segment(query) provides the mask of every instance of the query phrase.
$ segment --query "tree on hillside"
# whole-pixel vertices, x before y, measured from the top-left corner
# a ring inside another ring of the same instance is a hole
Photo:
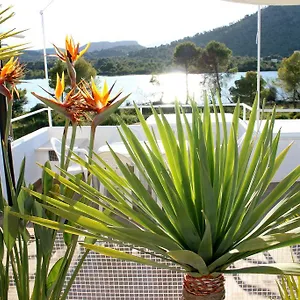
[[[91,63],[87,61],[82,57],[76,62],[75,67],[76,73],[77,83],[82,79],[89,81],[91,77],[95,77],[97,73],[95,69],[91,64]],[[66,86],[70,86],[70,80],[67,73],[66,68],[66,64],[64,64],[61,60],[57,60],[53,67],[50,69],[49,74],[49,86],[53,88],[55,88],[56,84],[56,76],[57,72],[61,77],[61,75],[64,70],[65,74],[65,78]]]
[[[198,62],[198,68],[201,73],[206,73],[206,80],[208,79],[214,90],[219,92],[221,96],[222,78],[222,73],[229,73],[229,68],[230,60],[232,52],[225,44],[214,41],[210,41],[206,46],[199,57]]]
[[[250,71],[247,72],[245,77],[243,76],[238,80],[235,81],[235,86],[229,89],[232,99],[236,103],[239,99],[241,103],[252,104],[256,96],[257,90],[257,72]],[[263,78],[261,78],[260,85],[261,95],[261,99],[266,99],[266,102],[275,101],[276,97],[276,88],[272,87],[266,89],[267,83]]]
[[[284,90],[288,93],[289,97],[289,99],[293,102],[295,109],[297,105],[297,103],[300,99],[300,52],[298,51],[293,53],[290,57],[286,58],[282,61],[279,69],[278,70],[278,77],[280,81],[280,84]]]
[[[184,66],[185,70],[186,78],[186,102],[188,103],[189,98],[188,83],[188,79],[189,67],[194,63],[199,51],[194,43],[190,42],[185,42],[176,46],[175,50],[173,55],[175,64],[181,65]]]
[[[14,92],[13,98],[14,96],[13,106],[12,117],[14,118],[24,113],[24,107],[28,102],[28,100],[26,94],[27,93],[26,89],[18,89],[18,92],[19,96]]]

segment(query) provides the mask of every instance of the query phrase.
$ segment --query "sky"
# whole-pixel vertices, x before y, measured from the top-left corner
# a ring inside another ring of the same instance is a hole
[[[91,0],[2,0],[2,9],[13,4],[14,17],[1,26],[1,31],[14,28],[18,30],[28,29],[24,34],[24,38],[17,42],[28,42],[31,49],[43,49],[43,39],[40,10],[44,10],[44,18],[46,47],[51,47],[52,43],[63,48],[66,34],[71,35],[75,41],[83,45],[89,42],[131,40],[136,40],[140,44],[147,47],[156,46],[209,30],[238,21],[246,15],[257,12],[257,7],[253,5],[231,3],[218,0],[172,0],[153,0],[149,1],[137,0],[111,0],[105,1]]]

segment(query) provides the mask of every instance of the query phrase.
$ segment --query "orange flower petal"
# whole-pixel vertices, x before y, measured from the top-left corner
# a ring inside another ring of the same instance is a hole
[[[106,106],[109,100],[109,91],[108,86],[106,81],[105,79],[104,84],[102,91],[101,103],[105,106]]]
[[[100,91],[98,89],[95,83],[93,78],[91,78],[91,85],[92,95],[98,107],[99,105],[102,101],[101,100],[102,96]]]
[[[11,70],[16,61],[14,61],[14,57],[12,57],[3,67],[1,71],[1,77],[4,77],[7,73],[11,72]]]
[[[88,43],[86,47],[81,51],[78,53],[78,57],[79,59],[82,55],[86,53],[90,46],[90,43]]]
[[[64,91],[64,71],[62,74],[62,78],[60,81],[60,78],[58,74],[57,75],[57,79],[55,93],[55,97],[58,101],[60,99]]]

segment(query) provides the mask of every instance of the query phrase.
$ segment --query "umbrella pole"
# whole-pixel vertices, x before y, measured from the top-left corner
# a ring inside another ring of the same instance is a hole
[[[257,29],[258,27],[257,36],[257,95],[258,99],[257,104],[257,115],[256,119],[257,127],[257,131],[259,130],[260,122],[260,100],[261,102],[260,95],[260,84],[261,78],[260,74],[261,64],[261,7],[262,6],[258,5],[258,24]]]

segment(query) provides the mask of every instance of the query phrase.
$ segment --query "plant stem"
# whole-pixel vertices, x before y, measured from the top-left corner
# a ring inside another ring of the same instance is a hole
[[[11,206],[19,207],[18,206],[17,202],[16,204],[15,190],[12,178],[11,168],[10,167],[8,153],[6,146],[3,143],[3,148],[2,146],[3,151],[3,155],[4,163],[6,174],[5,178],[6,178],[7,185],[9,188],[10,195],[11,199],[7,199],[9,200],[8,203]]]
[[[1,283],[5,283],[3,285],[2,293],[2,297],[1,300],[7,300],[8,298],[9,280],[9,256],[7,252],[6,256],[6,260],[5,271],[3,269],[3,274],[4,278],[2,278]]]
[[[63,287],[68,271],[70,265],[72,261],[77,244],[78,238],[80,237],[72,235],[74,236],[72,236],[73,239],[71,244],[68,248],[64,257],[63,265],[62,265],[60,274],[59,275],[58,279],[52,294],[50,298],[50,300],[56,300],[60,299],[60,297]]]
[[[40,295],[41,287],[41,281],[40,283],[41,275],[41,263],[42,259],[40,247],[39,243],[40,243],[37,237],[38,236],[35,236],[36,244],[36,274],[35,278],[34,287],[32,295],[32,300],[38,300]]]
[[[17,239],[19,248],[18,250],[16,245],[15,248],[15,252],[19,251],[18,252],[19,256],[17,255],[16,254],[17,262],[17,266],[19,275],[20,283],[20,284],[22,291],[23,296],[22,296],[24,300],[27,298],[26,291],[26,286],[25,279],[26,281],[25,275],[26,271],[24,269],[23,262],[24,264],[23,257],[23,249],[20,237],[20,234],[19,234]]]
[[[61,155],[60,168],[63,169],[65,164],[65,158],[66,142],[67,136],[69,124],[69,120],[67,118],[65,122],[64,131],[62,136],[61,149]],[[62,173],[61,171],[61,176],[65,176]]]
[[[23,287],[25,290],[26,298],[28,299],[30,298],[29,279],[29,271],[28,252],[28,246],[26,241],[22,238],[23,243],[22,252],[22,257],[23,255],[22,262],[23,279],[24,285],[23,283]]]
[[[69,166],[70,161],[72,154],[72,150],[73,152],[76,137],[77,125],[77,123],[72,123],[72,132],[70,144],[67,157],[66,160],[65,166],[64,169],[66,172]]]
[[[68,283],[62,296],[60,300],[65,300],[67,297],[72,285],[74,282],[76,278],[78,273],[80,270],[85,259],[90,251],[91,250],[86,250],[82,257],[81,258],[72,274],[72,275]]]
[[[90,138],[89,147],[89,151],[88,162],[90,165],[92,157],[93,153],[94,142],[96,129],[96,125],[95,127],[93,123],[91,126]]]
[[[96,128],[96,127],[92,122],[91,127],[90,138],[89,147],[88,164],[91,164],[91,162],[93,154],[94,143]],[[91,178],[92,180],[91,175],[90,177],[88,173],[88,177],[87,182],[89,185],[91,182]]]
[[[11,123],[12,111],[12,109],[13,101],[8,101],[7,104],[7,109],[6,124],[4,137],[4,141],[6,148],[8,144],[8,140]]]
[[[62,171],[64,169],[65,161],[65,156],[66,142],[68,130],[69,124],[69,118],[68,120],[66,117],[64,130],[62,138],[61,153],[60,167]],[[60,193],[63,193],[63,189],[64,189],[63,185],[60,185]],[[60,170],[60,175],[64,177],[66,176]]]
[[[12,267],[14,279],[16,287],[17,292],[19,299],[23,299],[21,293],[20,295],[21,291],[21,288],[19,279],[18,274],[18,273],[14,260],[14,255],[12,250],[10,254],[10,262]]]
[[[40,298],[38,300],[41,298],[44,299],[46,296],[47,284],[48,272],[50,261],[51,255],[46,255],[44,254],[42,258],[41,275],[41,283]]]

